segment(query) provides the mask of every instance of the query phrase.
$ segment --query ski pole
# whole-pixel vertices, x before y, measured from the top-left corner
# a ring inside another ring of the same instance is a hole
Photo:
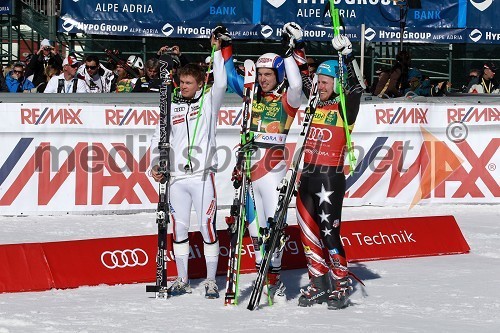
[[[344,71],[343,69],[344,63],[342,54],[339,51],[339,81],[338,85],[340,102],[341,105],[343,118],[344,118],[343,125],[345,131],[347,148],[348,153],[349,167],[351,176],[352,176],[356,165],[356,156],[355,158],[350,134],[346,111],[346,104],[344,91],[343,87],[343,83]],[[339,14],[338,9],[335,9],[334,0],[329,0],[330,4],[330,13],[332,18],[332,22],[334,34],[334,36],[338,36],[340,33],[340,25]]]

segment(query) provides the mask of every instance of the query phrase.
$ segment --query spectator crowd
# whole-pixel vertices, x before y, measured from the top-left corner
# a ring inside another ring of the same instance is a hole
[[[79,60],[75,54],[71,53],[63,59],[52,42],[44,38],[37,53],[26,58],[24,62],[18,61],[5,68],[0,78],[0,91],[18,93],[22,92],[39,93],[101,93],[144,92],[158,92],[161,84],[159,76],[159,63],[158,59],[162,53],[169,53],[173,58],[177,68],[185,66],[191,61],[183,54],[178,46],[164,46],[159,49],[155,57],[149,59],[145,62],[138,55],[132,55],[123,60],[116,51],[107,51],[108,58],[106,62],[101,62],[97,55],[88,55]],[[388,98],[422,96],[443,96],[451,92],[462,93],[500,94],[499,84],[495,77],[497,69],[494,63],[486,62],[481,69],[470,69],[466,82],[462,87],[453,87],[451,82],[447,81],[432,82],[430,77],[423,74],[421,70],[412,66],[410,53],[404,50],[397,54],[394,65],[390,68],[380,68],[376,70],[377,76],[365,91],[380,98]],[[307,65],[312,76],[319,64],[313,57],[307,57]],[[206,60],[198,63],[201,67],[208,68],[210,56]],[[235,66],[238,71],[242,72],[242,63],[235,59]],[[174,78],[178,86],[178,79],[174,72]],[[209,80],[214,79],[209,72]],[[229,87],[227,92],[232,92]]]

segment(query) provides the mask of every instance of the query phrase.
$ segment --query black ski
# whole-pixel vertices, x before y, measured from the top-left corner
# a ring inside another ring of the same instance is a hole
[[[170,124],[171,104],[172,78],[170,73],[173,66],[172,58],[167,53],[159,57],[160,75],[162,82],[160,89],[160,134],[158,146],[159,152],[159,172],[164,175],[159,184],[159,197],[156,215],[156,221],[158,228],[158,247],[156,260],[157,264],[156,269],[156,285],[146,285],[146,292],[155,292],[155,298],[167,298],[167,230],[170,219],[170,212],[168,203],[169,193],[170,171],[169,159],[170,147],[170,136],[171,128]]]
[[[242,110],[242,122],[240,136],[240,146],[237,156],[237,162],[232,175],[233,186],[235,190],[232,204],[230,210],[230,216],[226,217],[226,221],[230,235],[230,241],[225,300],[225,305],[238,303],[240,258],[243,235],[245,231],[245,225],[246,213],[245,209],[246,197],[248,186],[250,180],[247,173],[249,165],[249,146],[252,142],[252,135],[249,124],[253,98],[256,75],[255,64],[250,60],[246,60],[244,64],[245,69],[244,90],[244,94]]]
[[[281,250],[288,238],[289,238],[284,232],[287,226],[286,219],[287,210],[292,197],[296,193],[298,185],[298,181],[297,177],[299,165],[301,161],[311,122],[312,122],[318,100],[318,91],[317,76],[315,76],[312,83],[308,106],[305,111],[305,115],[301,131],[299,135],[290,166],[278,189],[279,191],[279,197],[277,207],[273,218],[269,218],[268,223],[268,230],[266,234],[262,235],[264,244],[264,254],[250,298],[247,308],[252,311],[258,307],[263,289],[266,283],[267,275],[272,258],[275,252]]]

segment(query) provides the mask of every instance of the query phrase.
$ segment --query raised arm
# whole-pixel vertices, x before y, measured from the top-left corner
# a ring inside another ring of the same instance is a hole
[[[301,27],[297,23],[289,22],[284,25],[283,30],[283,41],[284,51],[283,53],[285,68],[289,86],[287,90],[287,104],[294,108],[299,108],[301,104],[302,82],[301,72],[294,56],[294,50],[298,48],[303,48],[303,32]]]
[[[339,35],[332,38],[332,45],[344,59],[344,62],[347,67],[347,81],[345,87],[345,93],[347,102],[346,107],[347,123],[350,125],[354,124],[358,114],[360,105],[361,98],[363,91],[363,87],[356,74],[359,70],[357,63],[352,53],[352,45],[350,41],[346,36]]]
[[[227,85],[235,92],[240,96],[243,97],[244,78],[237,73],[233,60],[232,41],[227,28],[221,25],[215,28],[212,34],[217,37],[220,41],[220,47],[222,55],[224,62],[225,71],[227,76]]]
[[[222,43],[222,39],[223,37],[213,34],[211,38],[211,43],[216,46],[216,51],[214,52],[213,67],[214,82],[211,89],[212,99],[211,101],[212,105],[212,112],[218,113],[224,97],[226,91],[227,85],[227,77],[224,62],[220,48]]]

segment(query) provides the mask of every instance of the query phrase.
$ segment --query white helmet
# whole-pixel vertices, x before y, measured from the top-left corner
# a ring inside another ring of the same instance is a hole
[[[269,68],[275,70],[276,77],[278,84],[282,83],[284,79],[285,75],[285,70],[284,61],[282,57],[274,53],[266,53],[259,57],[256,63],[256,68]]]
[[[142,70],[144,69],[144,64],[143,60],[139,57],[134,55],[132,55],[128,57],[127,61],[127,65],[133,68],[136,68]]]

